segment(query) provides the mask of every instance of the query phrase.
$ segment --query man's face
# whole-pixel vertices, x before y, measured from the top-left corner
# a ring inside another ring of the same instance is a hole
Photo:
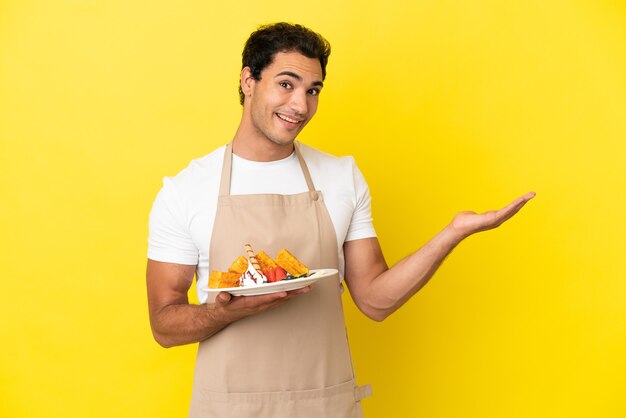
[[[258,135],[278,145],[287,145],[292,143],[298,134],[316,113],[318,102],[318,96],[323,86],[321,65],[318,59],[309,58],[297,52],[280,52],[275,55],[273,62],[262,71],[260,80],[250,79],[250,96],[248,102],[252,125]]]

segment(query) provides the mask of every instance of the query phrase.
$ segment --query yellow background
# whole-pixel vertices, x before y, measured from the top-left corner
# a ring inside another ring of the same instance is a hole
[[[0,417],[186,417],[195,347],[162,349],[153,341],[149,329],[144,279],[148,213],[163,178],[231,139],[240,116],[237,89],[242,44],[257,24],[285,20],[303,23],[324,34],[334,46],[318,114],[300,139],[336,155],[354,154],[371,187],[375,224],[388,261],[392,264],[428,240],[459,211],[497,208],[526,191],[535,190],[539,196],[503,228],[473,237],[456,249],[430,284],[382,325],[366,320],[346,298],[346,314],[359,381],[374,385],[374,397],[363,402],[367,417],[626,417],[626,258],[624,252],[626,197],[626,6],[619,0],[441,1],[392,1],[324,0],[309,3],[267,2],[40,0],[4,0],[0,4],[0,213],[2,284],[0,295]]]

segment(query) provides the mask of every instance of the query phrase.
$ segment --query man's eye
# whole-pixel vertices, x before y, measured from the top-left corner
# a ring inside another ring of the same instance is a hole
[[[291,85],[287,82],[283,82],[285,81],[281,82],[280,81],[279,85],[284,88],[291,88]]]
[[[310,95],[315,96],[319,95],[320,94],[320,90],[316,89],[311,89],[308,91]]]

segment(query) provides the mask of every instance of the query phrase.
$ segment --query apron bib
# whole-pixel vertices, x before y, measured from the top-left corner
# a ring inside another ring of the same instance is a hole
[[[190,418],[281,418],[362,417],[360,400],[372,394],[369,386],[358,387],[355,380],[345,326],[341,298],[339,275],[314,282],[311,292],[300,295],[274,309],[236,321],[199,345],[196,363],[190,413]],[[216,214],[209,252],[210,270],[225,271],[238,256],[244,254],[243,245],[249,242],[256,251],[262,250],[272,257],[285,247],[311,269],[339,267],[336,235],[321,192],[315,190],[307,167],[296,144],[295,148],[309,191],[294,195],[261,194],[257,195],[230,195],[232,144],[226,146]]]

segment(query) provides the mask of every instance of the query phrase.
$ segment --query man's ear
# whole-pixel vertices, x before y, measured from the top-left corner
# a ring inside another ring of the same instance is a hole
[[[248,97],[252,94],[253,88],[255,81],[256,81],[252,75],[250,67],[247,66],[242,69],[240,79],[240,85],[244,96]]]

